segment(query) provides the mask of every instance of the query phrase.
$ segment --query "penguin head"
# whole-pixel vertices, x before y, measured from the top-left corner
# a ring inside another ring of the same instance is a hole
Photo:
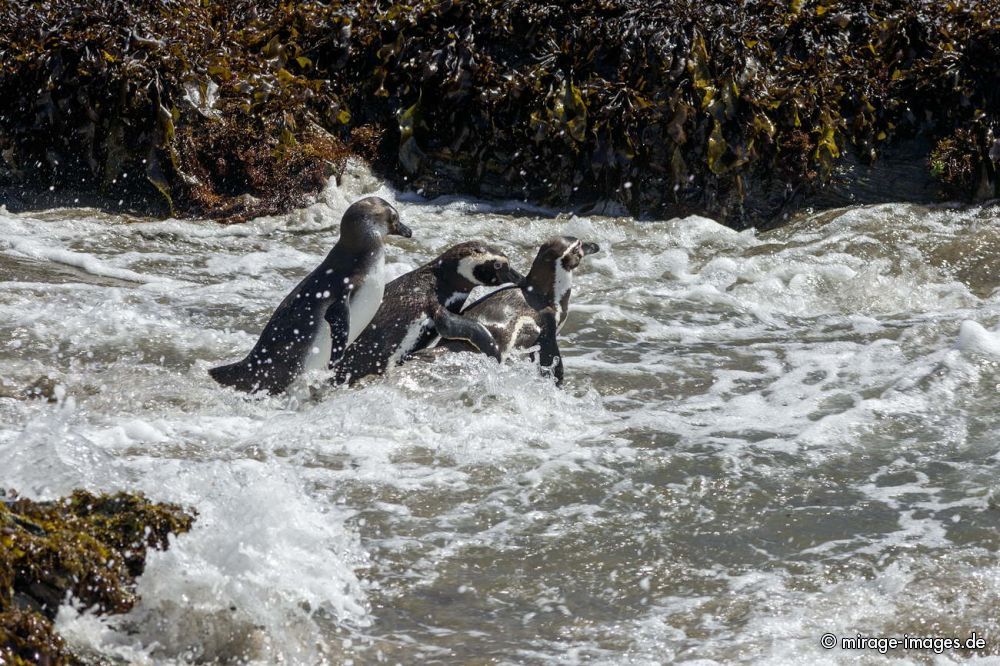
[[[546,268],[553,273],[559,268],[568,273],[573,271],[580,263],[584,256],[597,253],[600,249],[597,244],[583,241],[571,236],[563,236],[549,239],[541,246],[533,264],[532,270],[534,271],[536,265],[540,268]]]
[[[364,198],[352,204],[344,214],[341,223],[341,237],[348,239],[360,239],[375,236],[383,240],[387,235],[397,235],[407,238],[412,237],[412,231],[402,222],[396,209],[382,198],[373,196]]]
[[[544,294],[552,294],[558,301],[570,287],[572,271],[579,266],[584,256],[596,253],[600,249],[597,244],[583,241],[571,236],[563,236],[549,239],[540,247],[526,281],[528,287]]]
[[[471,241],[451,247],[436,260],[439,275],[446,277],[457,291],[470,291],[478,285],[497,286],[508,283],[521,283],[523,276],[511,267],[509,259],[499,248],[477,241]]]

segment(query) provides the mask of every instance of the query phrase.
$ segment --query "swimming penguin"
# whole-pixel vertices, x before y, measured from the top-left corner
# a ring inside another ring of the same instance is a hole
[[[478,350],[500,360],[500,352],[490,333],[480,324],[458,315],[473,288],[480,285],[497,286],[506,283],[519,283],[523,278],[510,264],[503,251],[475,240],[453,246],[433,260],[411,272],[397,278],[388,284],[381,306],[369,325],[347,350],[335,370],[337,383],[354,382],[366,376],[385,372],[390,366],[401,362],[411,354],[428,346],[438,337],[465,340]]]
[[[274,395],[283,391],[300,375],[311,370],[326,369],[340,358],[377,312],[384,293],[384,255],[383,240],[386,235],[412,236],[411,230],[400,221],[397,211],[380,197],[368,197],[350,205],[342,219],[339,239],[324,261],[293,289],[280,304],[268,322],[254,348],[243,361],[210,369],[210,374],[218,383],[247,392],[265,391]]]
[[[492,333],[504,359],[517,349],[526,350],[537,347],[540,364],[544,372],[551,372],[559,385],[563,381],[563,366],[557,342],[557,333],[567,318],[572,284],[572,272],[580,263],[583,257],[600,251],[595,243],[585,243],[573,237],[565,236],[550,239],[541,246],[526,278],[519,284],[497,290],[472,304],[462,312],[462,316],[482,324]],[[473,351],[465,341],[442,340],[435,349],[450,351]]]

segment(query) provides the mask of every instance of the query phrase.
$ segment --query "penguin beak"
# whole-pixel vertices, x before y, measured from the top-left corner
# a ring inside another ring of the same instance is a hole
[[[595,243],[586,242],[588,243],[582,243],[582,247],[584,256],[590,255],[599,252],[600,250],[599,246]]]
[[[506,283],[520,284],[524,280],[524,276],[510,266],[509,264],[501,275],[501,284]]]
[[[397,219],[394,222],[390,229],[389,234],[401,236],[405,238],[412,238],[412,232],[410,228]]]

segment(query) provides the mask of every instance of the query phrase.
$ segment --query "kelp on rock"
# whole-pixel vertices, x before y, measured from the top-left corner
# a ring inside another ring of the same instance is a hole
[[[77,490],[70,496],[54,502],[37,502],[0,492],[0,664],[75,664],[80,662],[53,628],[53,621],[61,604],[69,598],[76,605],[103,613],[123,613],[136,603],[135,580],[143,571],[148,549],[166,550],[170,535],[190,531],[194,520],[193,514],[176,505],[151,502],[141,495],[125,493],[99,495]]]
[[[364,156],[385,176],[428,195],[459,192],[570,207],[610,199],[636,214],[707,213],[735,227],[773,223],[804,204],[880,200],[984,199],[997,195],[1000,154],[1000,2],[987,0],[928,3],[917,0],[707,0],[537,2],[516,0],[326,3],[174,0],[168,3],[4,0],[0,31],[0,183],[12,192],[28,181],[71,192],[86,191],[137,209],[238,220],[299,205],[352,155]]]

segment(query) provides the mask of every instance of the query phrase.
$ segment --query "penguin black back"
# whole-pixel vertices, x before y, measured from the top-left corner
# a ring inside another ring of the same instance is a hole
[[[368,197],[352,204],[342,217],[340,238],[322,263],[295,287],[283,300],[272,315],[251,352],[242,361],[210,369],[210,374],[218,383],[251,393],[263,390],[274,395],[283,391],[304,372],[324,368],[341,357],[347,347],[373,316],[382,297],[384,260],[383,238],[391,234],[411,237],[411,231],[400,222],[398,214],[392,206],[378,197]]]

